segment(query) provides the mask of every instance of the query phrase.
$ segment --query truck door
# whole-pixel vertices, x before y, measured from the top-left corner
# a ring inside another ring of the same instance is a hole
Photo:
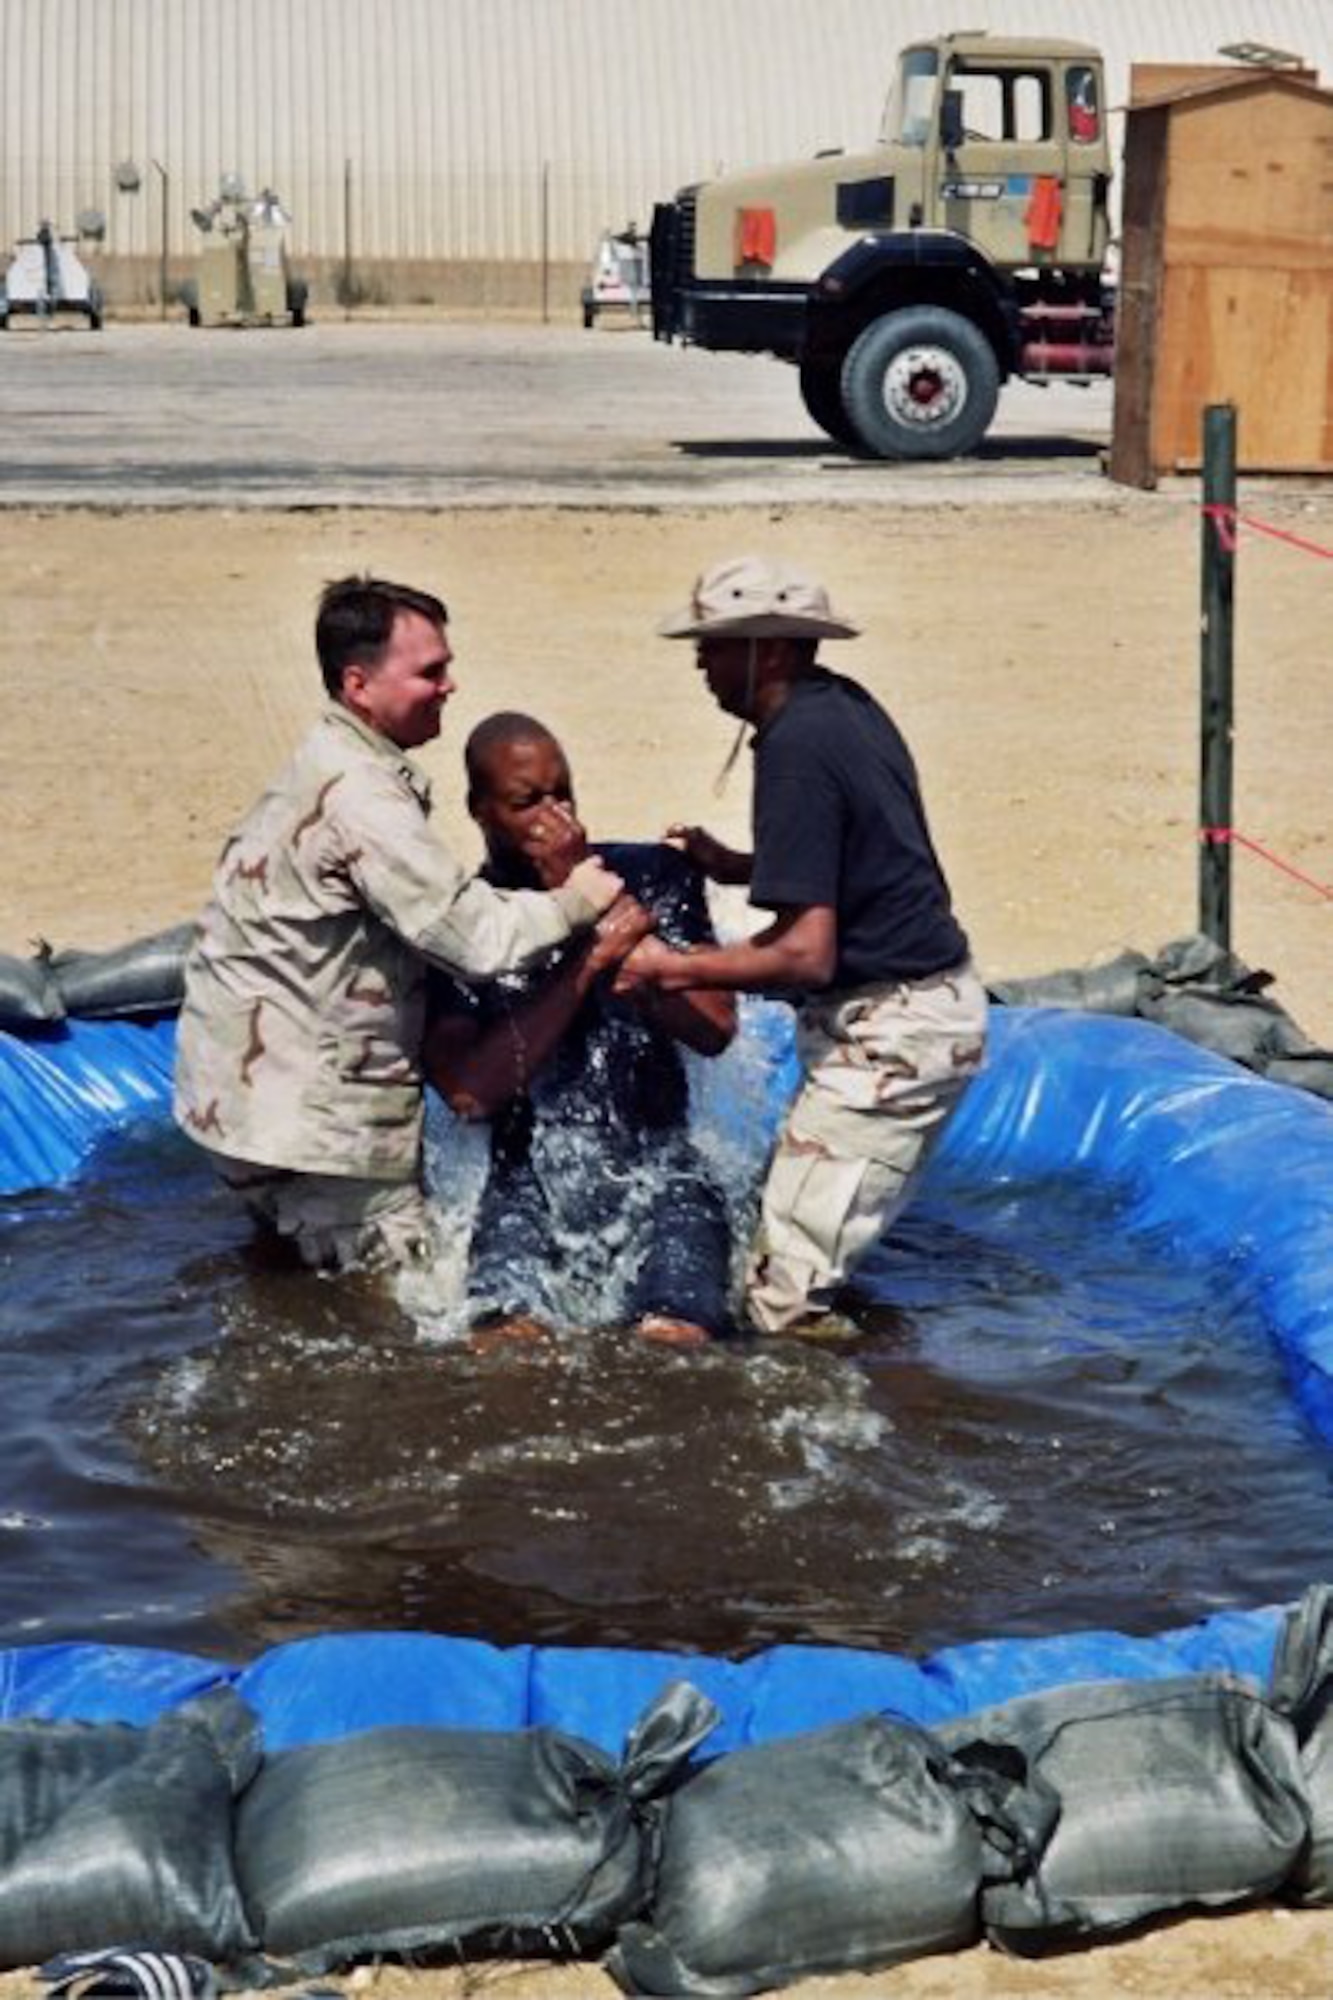
[[[1063,229],[1064,108],[1056,103],[1056,71],[1048,64],[955,57],[945,79],[939,151],[938,223],[976,242],[997,265],[1011,268],[1060,261]]]
[[[1100,267],[1106,258],[1109,236],[1107,197],[1110,179],[1110,158],[1100,64],[1090,61],[1071,61],[1064,67],[1062,83],[1063,113],[1067,137],[1067,156],[1062,259],[1067,264],[1084,264]]]

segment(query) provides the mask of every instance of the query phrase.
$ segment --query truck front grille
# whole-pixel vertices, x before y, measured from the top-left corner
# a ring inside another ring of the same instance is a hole
[[[696,227],[697,189],[689,188],[682,191],[677,201],[676,274],[681,282],[688,282],[694,275],[694,262]]]
[[[679,332],[681,321],[681,293],[692,281],[694,256],[696,188],[683,189],[674,203],[658,204],[655,210],[650,239],[651,292],[654,336],[668,342]]]

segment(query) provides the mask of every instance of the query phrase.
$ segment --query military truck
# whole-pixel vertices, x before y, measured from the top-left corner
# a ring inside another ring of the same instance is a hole
[[[968,453],[984,438],[1005,380],[1097,379],[1113,369],[1113,291],[1106,274],[1110,164],[1101,55],[1080,43],[959,33],[913,43],[901,52],[876,147],[864,153],[836,153],[688,187],[655,210],[651,236],[652,313],[655,338],[714,349],[771,354],[796,365],[805,409],[830,438],[854,450],[892,459],[942,459]]]

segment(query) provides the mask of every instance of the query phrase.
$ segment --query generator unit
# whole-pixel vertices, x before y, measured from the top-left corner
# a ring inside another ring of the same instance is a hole
[[[77,252],[82,236],[100,239],[106,224],[98,212],[92,210],[79,217],[79,235],[60,235],[50,221],[43,219],[32,237],[18,239],[0,289],[0,330],[6,330],[14,314],[30,315],[39,323],[51,323],[62,313],[84,317],[92,330],[100,330],[103,321],[104,297]]]
[[[224,175],[218,194],[206,207],[191,209],[191,217],[201,235],[197,278],[186,281],[181,292],[191,326],[303,326],[309,287],[290,272],[285,238],[290,218],[274,191],[266,188],[252,200],[237,175]]]

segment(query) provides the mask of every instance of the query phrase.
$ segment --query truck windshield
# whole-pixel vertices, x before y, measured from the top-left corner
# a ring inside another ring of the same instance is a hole
[[[939,69],[938,51],[928,48],[904,50],[895,82],[886,105],[881,134],[882,143],[921,147],[930,139]]]

